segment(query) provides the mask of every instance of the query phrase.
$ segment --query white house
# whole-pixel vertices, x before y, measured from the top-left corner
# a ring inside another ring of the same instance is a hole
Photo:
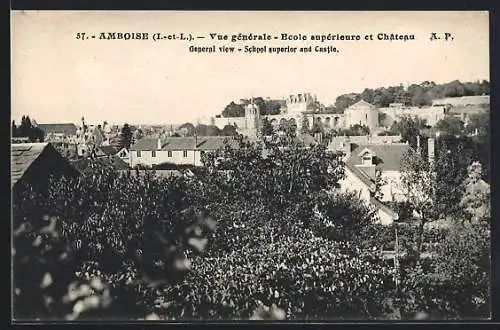
[[[201,157],[202,153],[209,151],[214,151],[224,146],[226,141],[232,147],[239,147],[238,141],[230,137],[216,137],[175,137],[153,138],[148,137],[140,139],[130,148],[129,155],[130,166],[133,167],[140,165],[151,167],[166,163],[178,165],[189,165],[202,166]]]
[[[341,189],[345,191],[355,191],[363,201],[376,207],[381,223],[385,224],[389,224],[398,218],[397,215],[387,204],[391,202],[404,200],[404,196],[400,188],[401,162],[406,152],[411,147],[405,143],[388,143],[356,144],[349,141],[345,145],[344,149],[346,166],[345,171],[346,176],[340,183]],[[378,199],[374,197],[376,182],[377,172],[380,172],[380,176],[385,183],[382,185],[380,190],[382,197]]]

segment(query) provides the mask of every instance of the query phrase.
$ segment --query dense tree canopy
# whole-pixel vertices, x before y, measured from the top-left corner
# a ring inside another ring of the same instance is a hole
[[[100,315],[87,313],[88,307],[101,312],[100,317],[144,318],[153,312],[156,319],[255,319],[255,310],[272,309],[271,318],[304,319],[365,319],[412,318],[420,312],[437,311],[446,317],[454,318],[482,316],[488,311],[489,286],[486,254],[489,214],[484,209],[488,196],[477,199],[470,187],[478,178],[478,166],[462,172],[458,158],[445,163],[447,152],[437,152],[434,172],[424,156],[415,152],[407,156],[402,180],[407,189],[408,205],[423,217],[416,225],[434,222],[443,214],[437,206],[435,190],[448,185],[443,197],[460,196],[459,209],[451,214],[457,226],[446,235],[434,235],[424,230],[382,227],[373,206],[365,205],[355,193],[341,192],[339,181],[345,177],[342,155],[330,152],[322,145],[307,146],[291,138],[254,143],[240,141],[240,148],[225,147],[202,155],[204,166],[181,172],[181,176],[161,177],[152,172],[141,174],[137,171],[119,173],[109,167],[96,165],[76,180],[53,180],[48,192],[35,192],[28,186],[16,191],[13,197],[15,244],[16,309],[18,318],[46,315],[71,319]],[[411,250],[423,251],[430,241],[439,243],[432,261],[416,263],[401,258],[401,263],[383,258],[382,248],[392,244],[395,235],[403,247],[415,245]],[[474,227],[461,226],[473,213],[475,218]],[[403,221],[415,220],[411,213],[400,213]],[[458,244],[460,235],[466,235],[469,245]],[[25,306],[36,306],[34,316]],[[451,181],[451,176],[458,173],[459,181]],[[87,296],[94,291],[98,294],[95,299]],[[468,256],[458,260],[461,254]]]
[[[32,124],[29,116],[22,115],[21,123],[18,127],[13,119],[12,124],[12,137],[27,137],[32,142],[43,142],[45,137],[45,132],[39,128],[34,126]]]
[[[252,102],[258,106],[260,115],[276,115],[280,114],[281,101],[277,100],[265,99],[261,97],[256,97],[252,99],[242,99],[238,104],[233,101],[228,104],[222,112],[222,117],[243,117],[245,114],[245,106]]]
[[[123,127],[122,128],[120,135],[120,148],[123,148],[130,149],[130,147],[132,143],[133,135],[132,130],[128,123],[125,123]]]
[[[432,104],[432,100],[448,97],[468,96],[490,94],[490,85],[488,81],[463,83],[457,80],[443,84],[436,84],[432,82],[425,81],[420,84],[412,84],[405,90],[404,85],[371,89],[367,88],[361,93],[349,93],[338,96],[335,103],[335,109],[342,111],[359,100],[363,100],[378,107],[387,107],[392,103],[401,103],[408,106],[424,106]]]

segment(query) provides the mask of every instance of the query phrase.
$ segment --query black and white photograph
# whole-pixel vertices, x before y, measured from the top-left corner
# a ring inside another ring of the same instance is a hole
[[[12,322],[145,321],[183,322],[324,321],[437,321],[490,320],[492,295],[490,165],[490,21],[489,11],[11,11],[11,130]]]

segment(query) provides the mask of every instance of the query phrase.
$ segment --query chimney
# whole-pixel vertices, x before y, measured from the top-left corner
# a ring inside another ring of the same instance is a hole
[[[352,148],[350,140],[347,140],[343,142],[345,157],[347,160],[351,155],[351,148]]]
[[[159,136],[157,143],[157,149],[160,150],[161,150],[162,146],[161,136],[160,138]]]
[[[435,156],[435,142],[434,138],[429,138],[428,141],[428,154],[429,164],[433,164]]]
[[[416,140],[417,138],[416,142],[417,146],[417,151],[420,155],[421,151],[420,146],[420,135],[417,135]]]

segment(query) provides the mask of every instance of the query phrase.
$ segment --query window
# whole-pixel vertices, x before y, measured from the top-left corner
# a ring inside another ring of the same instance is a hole
[[[369,155],[365,155],[364,157],[363,155],[362,161],[363,165],[372,165],[372,157]]]
[[[184,150],[183,153],[183,157],[187,157],[188,153],[187,150]]]
[[[137,157],[141,157],[141,152],[139,149],[137,152]]]
[[[152,157],[156,157],[156,152],[154,149],[152,152]]]
[[[167,153],[167,155],[168,157],[172,157],[172,151],[169,150]]]

